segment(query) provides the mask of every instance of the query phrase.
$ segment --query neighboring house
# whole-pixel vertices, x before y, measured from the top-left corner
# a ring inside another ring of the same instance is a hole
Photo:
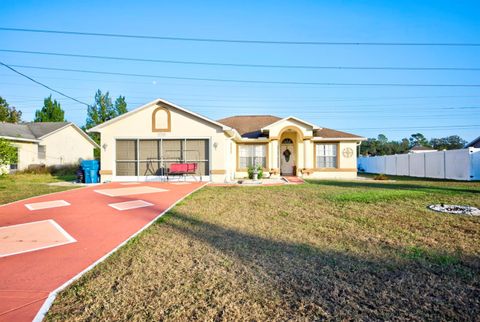
[[[12,170],[22,170],[33,164],[43,164],[47,166],[55,166],[78,163],[80,159],[93,159],[94,155],[93,152],[94,148],[99,147],[88,135],[74,124],[70,122],[39,122],[15,124],[2,122],[0,125],[0,137],[9,140],[18,150],[18,163],[10,166]]]
[[[433,152],[437,152],[437,150],[429,147],[417,145],[410,149],[408,153],[424,153]]]
[[[480,136],[478,137],[469,143],[464,147],[468,148],[480,148]]]
[[[352,178],[356,176],[357,147],[364,138],[356,135],[320,127],[306,121],[293,117],[281,118],[267,115],[235,116],[215,121],[161,99],[158,99],[97,126],[88,131],[101,134],[101,169],[102,181],[137,180],[155,180],[164,175],[172,163],[185,162],[193,162],[198,164],[198,173],[203,179],[218,182],[226,182],[247,176],[247,167],[255,165],[262,165],[266,176],[278,177],[282,175],[299,176],[310,178]]]

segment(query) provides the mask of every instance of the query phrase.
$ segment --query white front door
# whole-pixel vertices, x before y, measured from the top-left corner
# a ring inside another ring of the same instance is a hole
[[[293,170],[295,163],[294,146],[293,142],[289,139],[285,139],[281,144],[280,153],[281,167],[280,165],[281,174],[284,175],[294,175]]]

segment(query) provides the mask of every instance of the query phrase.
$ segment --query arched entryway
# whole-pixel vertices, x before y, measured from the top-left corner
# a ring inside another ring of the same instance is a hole
[[[294,142],[291,138],[284,138],[281,143],[280,148],[280,170],[282,175],[295,175],[295,158],[296,156]]]
[[[303,160],[303,155],[301,151],[299,153],[299,145],[303,140],[303,135],[302,131],[298,128],[294,126],[287,126],[282,129],[279,134],[279,139],[278,158],[279,162],[280,174],[284,176],[296,176],[299,164],[304,164],[298,160]]]

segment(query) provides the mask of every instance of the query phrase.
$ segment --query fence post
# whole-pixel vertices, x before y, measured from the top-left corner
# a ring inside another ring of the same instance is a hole
[[[426,170],[427,166],[426,165],[426,153],[423,153],[424,158],[423,156],[424,162],[423,162],[424,164],[424,177],[427,177]]]
[[[398,176],[398,167],[397,154],[394,155],[395,159],[395,175]]]
[[[409,177],[411,172],[410,169],[410,158],[411,154],[408,154],[408,175]]]
[[[447,177],[447,170],[446,155],[446,150],[442,151],[445,153],[443,153],[444,163],[444,179],[448,178]]]

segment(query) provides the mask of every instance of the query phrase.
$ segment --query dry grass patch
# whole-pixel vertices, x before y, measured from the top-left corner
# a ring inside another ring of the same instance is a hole
[[[469,204],[480,208],[480,184],[410,180],[402,180],[394,183],[326,181],[312,182],[305,185],[243,188],[229,187],[206,187],[180,204],[165,217],[59,295],[47,316],[48,320],[340,320],[346,319],[381,320],[475,320],[480,314],[480,218],[444,215],[426,210],[427,204],[439,202]]]
[[[49,174],[34,174],[20,173],[18,174],[13,174],[0,177],[0,204],[3,204],[35,196],[72,189],[78,188],[74,186],[54,186],[48,185],[48,183],[59,182],[68,180],[73,181],[74,176],[56,176]]]

